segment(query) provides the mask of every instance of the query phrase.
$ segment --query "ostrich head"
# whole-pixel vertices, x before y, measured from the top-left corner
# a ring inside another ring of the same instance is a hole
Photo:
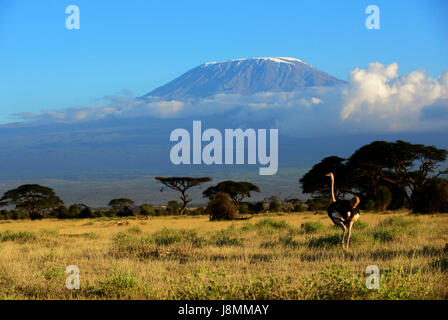
[[[328,173],[324,176],[326,176],[334,178],[334,174],[332,173]]]
[[[360,198],[357,196],[356,196],[351,200],[353,209],[356,209],[358,206],[360,202]]]

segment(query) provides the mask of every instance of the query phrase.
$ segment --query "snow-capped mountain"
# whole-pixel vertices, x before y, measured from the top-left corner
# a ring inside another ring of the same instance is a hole
[[[260,92],[296,91],[308,87],[337,85],[345,82],[317,69],[302,61],[294,58],[278,57],[274,58],[265,57],[261,58],[238,59],[222,62],[209,62],[201,65],[187,72],[179,77],[143,96],[147,97],[152,96],[167,99],[181,100],[187,98],[200,98],[225,93],[248,95]]]

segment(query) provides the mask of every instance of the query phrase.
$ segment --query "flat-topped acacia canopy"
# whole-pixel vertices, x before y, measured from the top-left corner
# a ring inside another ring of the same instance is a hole
[[[182,215],[185,211],[188,203],[192,201],[185,192],[192,187],[199,185],[203,183],[211,181],[212,179],[208,177],[201,177],[197,178],[189,177],[161,177],[159,176],[154,178],[159,181],[166,186],[177,191],[181,192],[181,198],[183,205],[179,212],[179,215]]]

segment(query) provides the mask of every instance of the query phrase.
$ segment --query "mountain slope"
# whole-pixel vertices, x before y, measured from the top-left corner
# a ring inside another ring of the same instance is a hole
[[[189,71],[172,81],[143,96],[147,97],[152,96],[170,100],[171,99],[181,100],[185,98],[200,98],[225,93],[248,95],[260,92],[296,91],[306,87],[321,86],[332,86],[346,82],[317,69],[298,59],[280,57],[278,58],[261,58],[239,59],[222,62],[205,63]]]

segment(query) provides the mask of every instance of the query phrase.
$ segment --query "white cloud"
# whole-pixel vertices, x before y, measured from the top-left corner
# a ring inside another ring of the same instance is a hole
[[[124,96],[105,96],[106,106],[75,107],[64,110],[46,110],[38,114],[24,113],[16,115],[21,119],[45,122],[66,122],[89,121],[103,119],[108,117],[133,118],[148,116],[157,118],[204,117],[211,115],[223,114],[235,121],[235,125],[243,126],[250,121],[263,121],[278,127],[282,132],[299,135],[322,135],[355,132],[415,131],[437,128],[448,128],[448,69],[438,80],[427,76],[421,71],[415,71],[400,77],[397,64],[384,65],[378,62],[369,64],[367,69],[356,69],[351,71],[347,85],[328,88],[321,87],[309,88],[295,92],[263,92],[248,96],[233,94],[220,94],[206,98],[181,101],[166,101],[153,97],[146,99],[133,98],[129,92],[125,92]]]
[[[367,70],[357,69],[353,70],[350,74],[348,88],[343,91],[344,99],[341,114],[342,120],[350,120],[365,124],[371,127],[384,130],[401,130],[418,129],[422,124],[420,118],[423,108],[429,108],[440,99],[446,99],[448,95],[448,70],[438,79],[434,79],[425,75],[423,71],[415,71],[399,77],[397,64],[393,63],[387,66],[377,63],[370,63]]]
[[[315,97],[310,97],[312,98],[303,98],[299,101],[306,107],[309,108],[313,106],[314,105],[321,104],[324,102],[320,99]]]

